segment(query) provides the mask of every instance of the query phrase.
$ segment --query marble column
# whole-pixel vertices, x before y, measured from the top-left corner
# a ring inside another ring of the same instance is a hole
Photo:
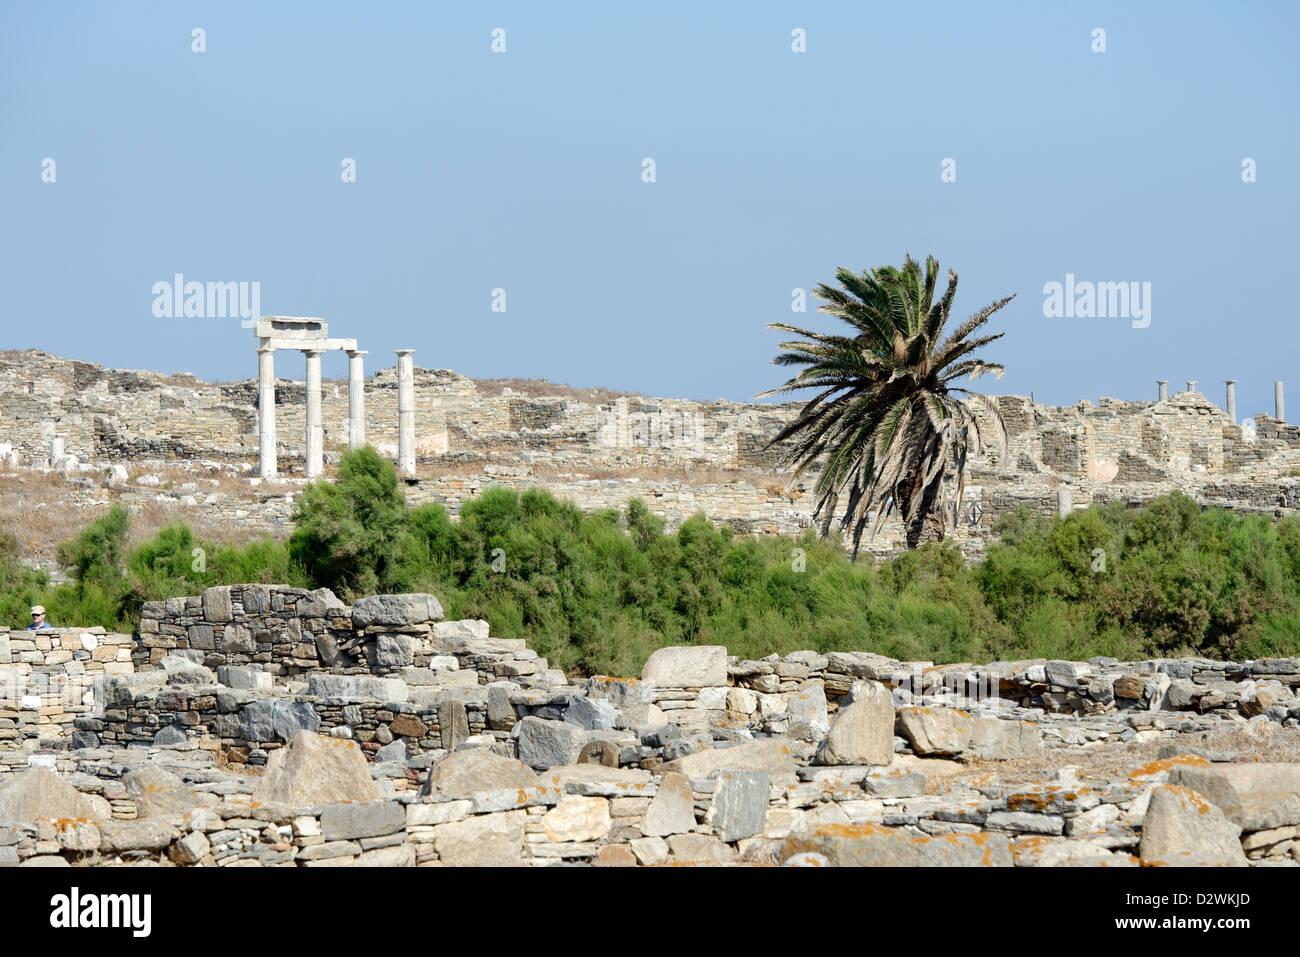
[[[398,360],[398,407],[399,419],[398,466],[401,473],[406,476],[415,476],[415,437],[414,412],[413,349],[395,350]]]
[[[1158,388],[1158,401],[1162,402],[1167,400],[1168,394],[1167,392],[1168,380],[1157,380]]]
[[[1275,418],[1280,422],[1285,422],[1283,383],[1282,381],[1276,381],[1274,386],[1275,396]]]
[[[1236,380],[1225,380],[1226,388],[1226,412],[1231,422],[1236,426],[1236,405],[1235,388]]]
[[[1058,488],[1057,500],[1058,516],[1063,519],[1069,516],[1073,510],[1073,503],[1072,490],[1065,488]]]
[[[363,367],[363,357],[368,353],[363,350],[348,350],[349,390],[348,394],[349,408],[349,448],[356,449],[365,444],[364,374]]]
[[[259,449],[260,453],[259,474],[262,478],[271,478],[277,475],[276,429],[275,420],[275,392],[274,349],[264,346],[258,349],[258,405]]]
[[[321,403],[321,363],[322,349],[303,349],[306,360],[306,448],[305,455],[306,463],[305,472],[308,479],[318,478],[323,473],[323,433]]]
[[[55,436],[50,439],[50,469],[58,469],[62,467],[65,457],[65,441],[63,437]]]
[[[1196,380],[1187,380],[1187,392],[1193,392],[1197,391],[1196,387],[1199,381]]]

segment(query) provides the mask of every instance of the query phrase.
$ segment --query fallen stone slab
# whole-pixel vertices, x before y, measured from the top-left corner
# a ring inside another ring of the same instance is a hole
[[[913,836],[901,829],[872,824],[832,825],[793,834],[779,845],[777,857],[783,863],[798,854],[811,853],[820,854],[833,866],[985,866],[1014,866],[1009,838],[987,833],[938,835],[930,837]]]
[[[1231,821],[1247,832],[1300,824],[1300,764],[1262,763],[1223,764],[1199,767],[1185,764],[1172,768],[1169,775],[1169,783],[1189,788],[1203,795]]]
[[[665,837],[670,835],[689,832],[695,827],[696,821],[693,792],[688,777],[682,773],[670,772],[665,773],[647,809],[642,827],[642,833],[649,838]]]
[[[706,822],[711,825],[723,842],[732,843],[761,833],[765,827],[769,796],[769,774],[765,771],[743,770],[725,770],[717,773],[717,783]]]
[[[686,688],[727,687],[727,649],[723,646],[679,646],[658,649],[649,656],[643,668],[641,680],[660,688]]]
[[[137,817],[142,819],[179,817],[200,804],[198,796],[176,775],[154,764],[148,764],[132,770],[123,776],[122,783],[128,794],[135,802]]]
[[[157,851],[163,849],[181,836],[180,831],[168,822],[159,820],[139,820],[135,821],[100,821],[101,851],[108,852],[122,852],[138,850]]]
[[[1196,865],[1247,866],[1246,857],[1240,842],[1240,829],[1225,817],[1224,813],[1201,794],[1186,787],[1175,784],[1167,784],[1155,788],[1143,821],[1140,852],[1141,859],[1174,862],[1184,858],[1187,863]]]
[[[663,772],[678,772],[690,779],[707,778],[712,772],[730,769],[768,771],[772,784],[784,787],[796,783],[794,752],[791,742],[776,738],[771,738],[747,742],[736,746],[706,749],[664,763],[659,770]]]
[[[102,816],[100,807],[59,777],[56,772],[46,767],[37,765],[0,784],[0,825],[29,823],[37,819],[96,819]]]
[[[321,736],[305,730],[294,735],[288,747],[273,751],[268,758],[266,769],[254,792],[254,800],[300,806],[322,805],[340,801],[371,801],[380,797],[377,787],[369,772],[369,766],[355,741]]]
[[[421,790],[422,795],[439,794],[459,796],[490,789],[533,786],[539,783],[537,775],[521,761],[503,756],[484,748],[474,748],[453,752],[432,765]]]
[[[895,717],[891,693],[883,684],[872,681],[855,685],[855,697],[851,703],[841,708],[830,728],[825,742],[816,758],[816,763],[826,765],[866,765],[887,766],[892,762],[894,755],[894,733]]]

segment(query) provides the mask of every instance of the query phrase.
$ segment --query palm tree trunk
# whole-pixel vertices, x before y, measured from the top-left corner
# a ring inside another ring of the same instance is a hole
[[[911,550],[926,542],[943,540],[945,536],[945,528],[941,501],[938,494],[939,486],[936,482],[923,492],[924,497],[916,519],[905,528],[907,549]],[[905,481],[899,487],[901,515],[906,516],[910,511],[914,483]]]

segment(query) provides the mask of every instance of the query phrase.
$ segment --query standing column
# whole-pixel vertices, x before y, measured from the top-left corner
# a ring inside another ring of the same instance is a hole
[[[277,475],[276,427],[275,422],[275,394],[274,349],[264,345],[258,349],[258,372],[259,450],[260,454],[259,475],[263,478],[271,478]]]
[[[1226,412],[1231,422],[1236,426],[1236,409],[1235,388],[1236,380],[1225,380],[1226,388]]]
[[[323,471],[323,434],[321,404],[321,361],[322,349],[305,349],[306,363],[306,478],[311,479],[319,477]]]
[[[399,424],[398,465],[403,475],[415,476],[414,406],[413,349],[395,350],[398,360],[398,383],[399,387],[398,400]]]
[[[349,390],[348,394],[349,408],[349,447],[354,450],[365,444],[364,376],[363,365],[363,358],[367,353],[362,350],[352,350],[347,352],[349,363]]]
[[[1283,383],[1282,381],[1275,381],[1275,409],[1276,413],[1275,418],[1280,422],[1285,422]]]
[[[1158,388],[1158,401],[1163,402],[1167,400],[1168,393],[1167,392],[1168,380],[1157,380]]]
[[[1073,503],[1072,490],[1065,488],[1059,488],[1057,498],[1058,516],[1063,519],[1068,517],[1073,512]]]
[[[1187,380],[1187,392],[1196,392],[1197,380]]]

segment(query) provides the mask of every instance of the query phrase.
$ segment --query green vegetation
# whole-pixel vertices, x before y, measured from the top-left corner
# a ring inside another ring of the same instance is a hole
[[[651,651],[665,644],[725,644],[732,653],[754,658],[797,650],[867,650],[907,659],[980,662],[1000,658],[1177,655],[1244,658],[1300,653],[1300,522],[1203,509],[1177,492],[1141,510],[1099,506],[1061,520],[1019,512],[998,523],[1000,540],[982,561],[968,567],[953,544],[930,543],[885,563],[851,563],[837,540],[742,537],[697,515],[671,535],[639,499],[625,510],[586,514],[538,489],[522,493],[493,488],[463,506],[457,522],[439,504],[406,509],[392,465],[366,449],[346,455],[336,482],[316,484],[304,494],[289,543],[257,540],[235,549],[197,542],[185,526],[171,526],[135,549],[126,549],[127,515],[116,507],[60,548],[60,560],[77,578],[57,587],[17,563],[14,543],[0,541],[0,613],[11,626],[25,627],[31,603],[46,604],[52,623],[101,624],[109,628],[132,629],[144,600],[190,594],[214,584],[257,581],[331,587],[345,600],[376,591],[430,591],[441,599],[450,617],[486,617],[496,635],[522,637],[559,667],[589,673],[635,674]]]

